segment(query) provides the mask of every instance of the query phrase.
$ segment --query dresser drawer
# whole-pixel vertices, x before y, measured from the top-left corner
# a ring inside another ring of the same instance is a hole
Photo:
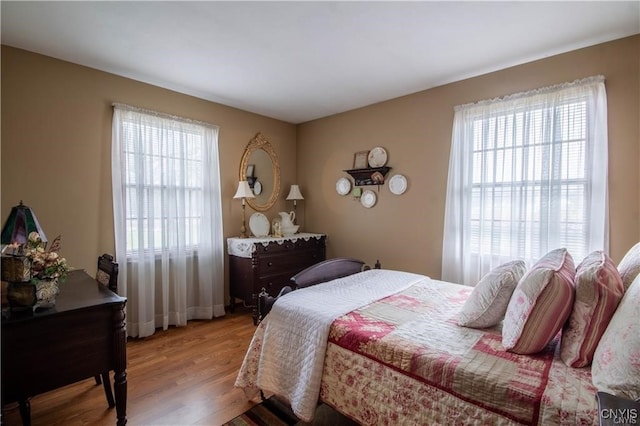
[[[258,293],[264,288],[267,293],[272,296],[277,296],[281,289],[287,285],[293,287],[290,281],[292,275],[288,273],[283,273],[264,277],[257,279],[257,287]]]
[[[318,238],[310,238],[307,240],[300,238],[294,241],[292,240],[287,240],[281,243],[276,242],[272,242],[266,245],[260,243],[256,245],[256,249],[254,256],[261,257],[259,256],[266,255],[284,253],[300,250],[319,248],[317,249],[324,248],[325,244],[325,237]]]
[[[314,250],[308,249],[306,250],[297,250],[290,253],[273,254],[268,256],[263,256],[256,259],[257,271],[257,276],[260,278],[268,275],[291,272],[291,277],[298,272],[307,267],[324,260],[324,250]]]

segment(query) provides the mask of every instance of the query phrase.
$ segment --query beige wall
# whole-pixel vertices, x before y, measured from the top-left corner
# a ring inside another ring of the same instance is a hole
[[[0,213],[3,223],[11,208],[21,200],[33,208],[49,240],[62,233],[63,254],[72,266],[94,271],[97,257],[102,252],[114,252],[114,243],[110,164],[112,103],[119,102],[219,125],[219,150],[221,169],[223,223],[225,236],[238,236],[241,223],[241,201],[232,199],[237,186],[240,160],[245,147],[257,132],[261,132],[272,144],[279,158],[283,188],[293,183],[296,175],[296,129],[294,125],[181,94],[106,73],[2,45],[1,82],[2,141],[1,152],[1,204]],[[291,207],[282,197],[267,214],[273,218],[279,211]],[[254,211],[247,207],[247,217]]]
[[[305,199],[298,206],[298,220],[304,230],[328,233],[328,256],[353,256],[372,264],[379,258],[384,267],[440,276],[445,194],[454,106],[599,74],[605,74],[609,109],[611,255],[617,262],[640,235],[640,35],[607,43],[455,83],[296,126],[102,72],[9,47],[2,46],[2,124],[0,214],[4,221],[11,207],[21,200],[34,208],[49,238],[63,234],[63,253],[72,265],[92,270],[98,253],[113,251],[110,153],[112,102],[120,102],[220,125],[219,145],[223,194],[223,220],[225,237],[239,234],[241,209],[239,201],[231,199],[236,188],[239,163],[246,144],[260,130],[273,144],[280,161],[282,182],[280,201],[266,215],[273,219],[279,210],[291,210],[291,203],[284,201],[290,184],[298,181]],[[379,189],[377,206],[367,210],[349,196],[336,195],[335,183],[352,164],[354,152],[382,145],[389,153],[390,176],[398,172],[408,177],[409,189],[403,196],[394,196],[385,185]]]
[[[445,198],[454,106],[528,90],[599,74],[605,75],[608,100],[610,217],[611,225],[610,252],[614,261],[619,261],[629,247],[640,240],[640,127],[640,36],[634,36],[507,69],[307,123],[298,126],[298,180],[305,196],[306,221],[309,227],[328,234],[328,256],[356,256],[371,264],[378,258],[384,267],[424,273],[436,278],[440,277]],[[341,171],[352,167],[353,152],[370,149],[376,146],[385,147],[389,154],[388,165],[392,167],[388,177],[396,173],[404,174],[409,179],[409,188],[403,196],[392,195],[386,186],[379,188],[377,206],[367,210],[349,196],[340,197],[335,190],[336,180],[347,175]]]

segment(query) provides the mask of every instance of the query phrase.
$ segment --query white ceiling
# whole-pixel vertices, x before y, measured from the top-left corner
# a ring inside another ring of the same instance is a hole
[[[43,54],[293,123],[300,123],[545,57],[634,34],[640,33],[640,0],[621,2],[396,2],[266,2],[13,2],[1,1],[1,39],[4,44]]]

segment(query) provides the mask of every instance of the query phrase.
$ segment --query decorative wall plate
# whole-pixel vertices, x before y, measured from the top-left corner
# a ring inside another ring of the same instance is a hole
[[[386,164],[387,160],[387,153],[385,149],[381,147],[376,147],[369,151],[368,160],[369,166],[373,168],[382,167]]]
[[[255,181],[253,189],[254,194],[256,195],[260,195],[262,191],[262,186],[260,182],[259,181]]]
[[[345,177],[341,177],[336,183],[336,192],[340,195],[348,195],[351,190],[351,181]]]
[[[370,208],[374,206],[376,204],[377,198],[376,193],[371,190],[364,190],[360,199],[362,205],[366,208]]]
[[[392,193],[396,195],[402,195],[406,190],[408,185],[406,177],[399,174],[395,174],[389,181],[389,188]]]
[[[249,227],[252,233],[256,237],[265,237],[269,235],[270,225],[269,221],[265,215],[257,212],[252,214],[249,221]]]

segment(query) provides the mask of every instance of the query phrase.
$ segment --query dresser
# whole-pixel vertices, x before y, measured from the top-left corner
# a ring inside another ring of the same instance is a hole
[[[326,234],[300,233],[289,237],[275,238],[269,237],[255,238],[227,238],[227,244],[229,259],[230,288],[231,304],[232,310],[236,299],[241,299],[247,306],[256,307],[257,301],[257,296],[263,288],[272,296],[276,296],[284,286],[291,285],[290,278],[302,270],[326,259]],[[257,312],[254,308],[254,322],[257,322]]]

